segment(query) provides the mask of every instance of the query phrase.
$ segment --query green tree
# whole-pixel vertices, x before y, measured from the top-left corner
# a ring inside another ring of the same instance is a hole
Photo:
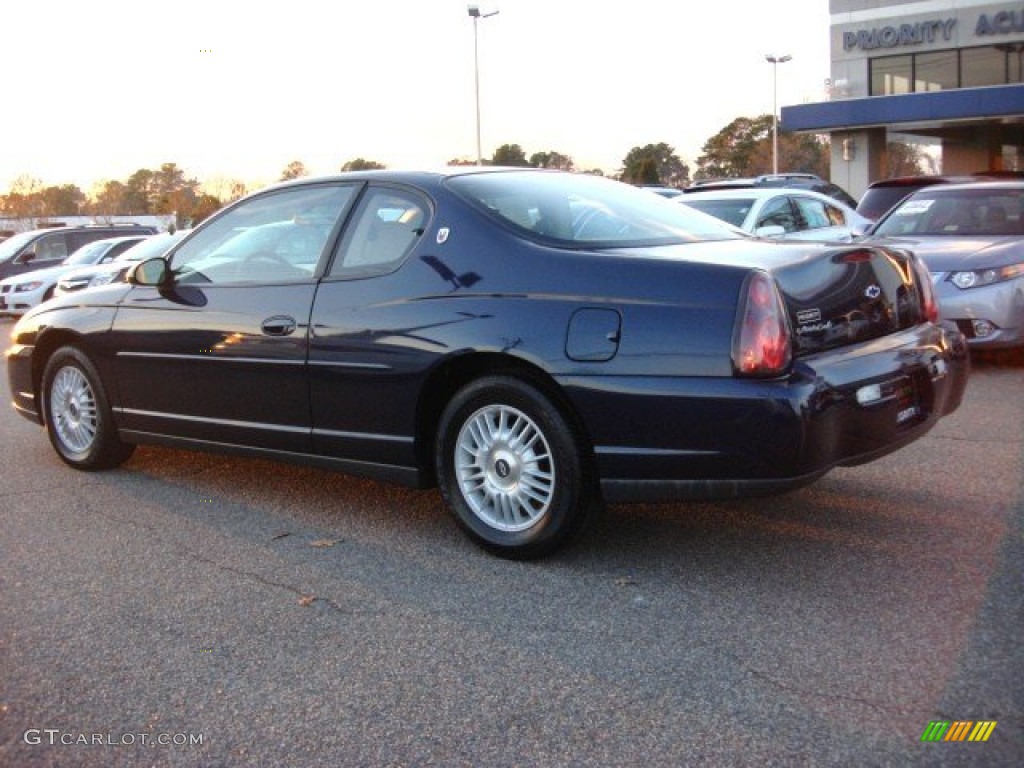
[[[280,177],[280,181],[286,181],[301,178],[309,175],[305,165],[300,161],[296,160],[290,162],[284,169]]]
[[[86,205],[88,213],[95,215],[116,215],[124,213],[128,209],[125,201],[128,191],[124,183],[114,180],[109,180],[96,185],[93,189],[90,202]]]
[[[42,215],[49,217],[78,215],[86,201],[86,196],[77,185],[69,184],[58,186],[49,186],[38,193],[41,200]]]
[[[152,211],[156,213],[164,214],[179,211],[190,211],[198,196],[197,192],[199,185],[198,180],[186,178],[184,171],[174,163],[163,163],[159,170],[152,173],[148,192]]]
[[[364,159],[360,157],[353,160],[348,161],[341,166],[341,172],[374,170],[385,170],[387,166],[378,162]]]
[[[759,144],[763,145],[766,140],[771,146],[772,115],[763,115],[756,118],[738,117],[713,136],[707,140],[702,149],[703,154],[698,158],[695,177],[700,179],[737,177],[751,175],[752,160]]]
[[[778,137],[778,168],[780,173],[791,172],[812,173],[826,179],[830,176],[830,145],[828,140],[813,134],[799,134],[780,130]],[[749,157],[746,169],[739,175],[746,176],[754,176],[773,173],[773,143],[770,134],[755,146]]]
[[[526,167],[530,167],[530,163],[527,159],[524,151],[520,145],[516,144],[506,144],[497,148],[489,164],[496,166]]]
[[[572,158],[555,151],[533,153],[529,159],[529,163],[532,167],[555,169],[567,171],[574,171],[574,163]]]
[[[676,155],[673,147],[663,142],[661,143],[635,147],[629,151],[623,162],[623,167],[620,172],[620,179],[628,183],[639,184],[658,184],[680,188],[687,186],[690,180],[689,167]]]
[[[127,215],[142,215],[152,213],[150,199],[150,190],[153,174],[152,170],[144,169],[139,169],[128,178],[124,185],[124,194],[120,202],[123,208],[119,213]]]
[[[222,203],[220,199],[215,196],[208,194],[202,194],[196,200],[191,212],[190,223],[193,227],[214,213],[222,207]]]
[[[43,216],[43,203],[40,194],[43,188],[42,183],[39,179],[26,174],[22,174],[14,180],[7,195],[3,197],[3,213],[7,216],[17,218],[35,218]]]

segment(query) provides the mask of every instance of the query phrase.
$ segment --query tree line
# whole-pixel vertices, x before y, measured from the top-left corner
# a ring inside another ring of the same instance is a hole
[[[100,183],[88,196],[73,183],[46,187],[37,179],[24,175],[14,181],[7,195],[0,195],[0,217],[42,219],[73,215],[119,215],[176,214],[179,226],[191,226],[249,191],[241,181],[222,177],[201,183],[173,163],[163,163],[158,170],[140,169],[123,181],[110,180]],[[772,172],[772,115],[762,115],[756,118],[738,117],[706,141],[692,171],[669,144],[661,142],[631,148],[614,177],[628,183],[684,188],[696,180],[754,176]],[[779,170],[813,173],[828,180],[830,169],[830,150],[828,137],[810,134],[798,134],[780,130],[778,136]],[[548,168],[605,175],[601,169],[577,169],[571,156],[554,150],[527,153],[519,144],[501,144],[484,165]],[[913,146],[892,143],[888,152],[888,176],[934,172],[923,152]],[[386,168],[385,164],[359,157],[342,164],[340,172]],[[287,164],[279,178],[284,181],[309,175],[305,165],[297,159]],[[476,165],[475,160],[453,158],[448,165]]]

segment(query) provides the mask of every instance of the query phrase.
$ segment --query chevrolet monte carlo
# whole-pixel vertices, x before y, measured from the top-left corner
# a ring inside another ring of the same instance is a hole
[[[142,442],[301,462],[420,487],[438,486],[457,523],[479,544],[501,556],[530,559],[552,551],[578,532],[601,502],[703,499],[787,491],[813,481],[834,467],[861,464],[909,444],[959,406],[968,376],[967,346],[959,332],[939,326],[929,273],[911,252],[880,246],[770,242],[751,238],[713,218],[633,187],[598,177],[540,170],[454,168],[442,173],[377,171],[283,184],[246,197],[212,217],[163,256],[139,262],[123,281],[57,298],[29,312],[15,325],[7,354],[10,389],[17,412],[44,426],[59,458],[76,469],[95,470],[121,465]]]

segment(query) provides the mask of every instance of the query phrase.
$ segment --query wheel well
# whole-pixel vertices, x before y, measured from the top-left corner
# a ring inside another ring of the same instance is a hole
[[[557,382],[543,370],[521,359],[495,353],[474,353],[460,356],[446,362],[431,374],[421,392],[417,407],[416,430],[417,461],[432,485],[436,484],[434,454],[435,437],[443,411],[456,392],[470,382],[484,376],[501,375],[517,377],[535,386],[542,391],[572,424],[585,443],[582,447],[583,453],[592,462],[591,440],[578,414]]]
[[[32,383],[40,419],[45,424],[46,416],[42,401],[42,377],[49,359],[56,350],[64,346],[72,346],[81,347],[80,337],[73,333],[63,330],[57,330],[47,334],[36,344],[32,356]]]

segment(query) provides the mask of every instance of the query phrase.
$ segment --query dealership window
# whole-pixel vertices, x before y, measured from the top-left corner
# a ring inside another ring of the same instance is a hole
[[[889,95],[1021,83],[1024,66],[1024,42],[989,46],[874,58],[870,60],[870,96]]]
[[[1006,57],[1004,52],[998,50],[994,47],[965,49],[962,53],[962,79],[963,87],[973,87],[986,86],[1005,83],[1006,74]]]
[[[871,60],[871,95],[890,95],[903,94],[911,92],[913,65],[913,56],[909,55],[876,58]]]
[[[958,51],[941,51],[924,54],[918,54],[914,56],[914,72],[915,92],[923,92],[953,89],[958,88]]]

